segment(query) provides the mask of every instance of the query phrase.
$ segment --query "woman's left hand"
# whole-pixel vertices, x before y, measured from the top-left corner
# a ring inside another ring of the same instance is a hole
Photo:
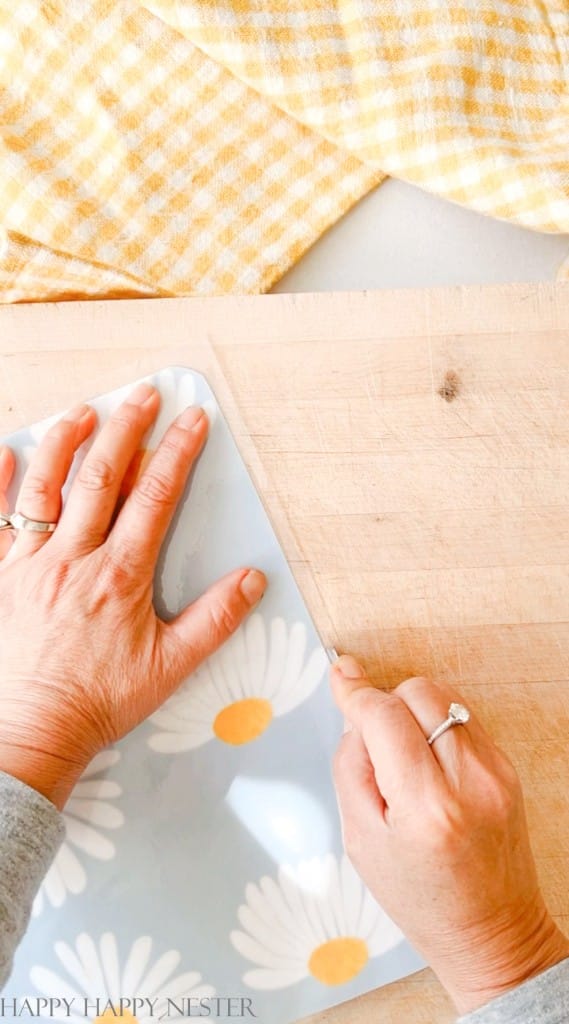
[[[54,534],[20,531],[12,544],[0,533],[0,710],[0,769],[32,786],[61,808],[82,771],[98,751],[126,734],[165,701],[186,676],[227,639],[261,597],[267,583],[262,573],[246,568],[231,572],[170,623],[161,622],[153,608],[153,578],[159,551],[190,472],[207,436],[207,418],[202,409],[189,408],[173,423],[117,515],[116,510],[127,471],[159,409],[158,391],[141,383],[103,427],[81,466]],[[77,450],[92,432],[96,422],[95,410],[85,405],[64,417],[47,433],[27,470],[15,508],[33,521],[56,522],[61,514],[61,492]],[[5,495],[14,471],[14,457],[7,448],[0,449],[0,510],[6,510]]]

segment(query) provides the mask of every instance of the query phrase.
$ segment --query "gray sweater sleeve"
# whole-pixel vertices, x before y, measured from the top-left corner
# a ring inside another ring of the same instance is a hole
[[[558,964],[470,1014],[461,1018],[456,1024],[566,1024],[569,1020],[569,959],[565,959]]]
[[[62,814],[45,797],[22,782],[0,771],[0,989],[5,985],[11,971],[13,955],[26,930],[36,893],[61,844],[65,832]]]

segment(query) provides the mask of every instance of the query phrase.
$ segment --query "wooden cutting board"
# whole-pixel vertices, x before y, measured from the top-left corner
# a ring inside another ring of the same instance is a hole
[[[458,686],[523,776],[534,846],[547,899],[561,926],[569,929],[568,695],[569,653],[569,285],[489,288],[71,304],[0,307],[0,434],[173,361],[199,365],[204,344],[216,355],[240,412],[229,416],[245,455],[262,483],[265,499],[326,642],[361,655],[377,682],[389,687],[413,674],[429,674]],[[323,1023],[446,1024],[455,1015],[431,973],[425,973],[311,1020]]]

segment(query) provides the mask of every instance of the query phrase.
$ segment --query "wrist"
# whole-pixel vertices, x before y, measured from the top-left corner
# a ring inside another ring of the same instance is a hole
[[[497,919],[484,938],[473,938],[460,954],[460,943],[448,964],[433,964],[433,968],[461,1014],[470,1013],[547,970],[569,956],[569,941],[556,925],[540,898],[538,905],[530,911],[526,909],[507,927]]]
[[[0,705],[0,770],[13,776],[40,793],[61,810],[82,773],[101,747],[89,723],[84,721],[80,709],[70,700],[65,691],[46,687],[51,699],[39,699],[40,695],[32,689],[22,687],[17,697],[5,695]]]
[[[16,778],[41,794],[61,811],[80,777],[95,753],[88,754],[76,748],[71,754],[64,749],[58,750],[56,746],[45,746],[32,742],[27,743],[11,738],[0,737],[0,771]]]

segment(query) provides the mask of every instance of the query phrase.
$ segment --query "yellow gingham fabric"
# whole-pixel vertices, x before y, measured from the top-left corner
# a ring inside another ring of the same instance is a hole
[[[358,198],[390,173],[484,212],[544,231],[569,232],[569,1],[561,0],[329,0],[0,0],[0,292],[3,302],[87,296],[168,295],[264,291]]]

